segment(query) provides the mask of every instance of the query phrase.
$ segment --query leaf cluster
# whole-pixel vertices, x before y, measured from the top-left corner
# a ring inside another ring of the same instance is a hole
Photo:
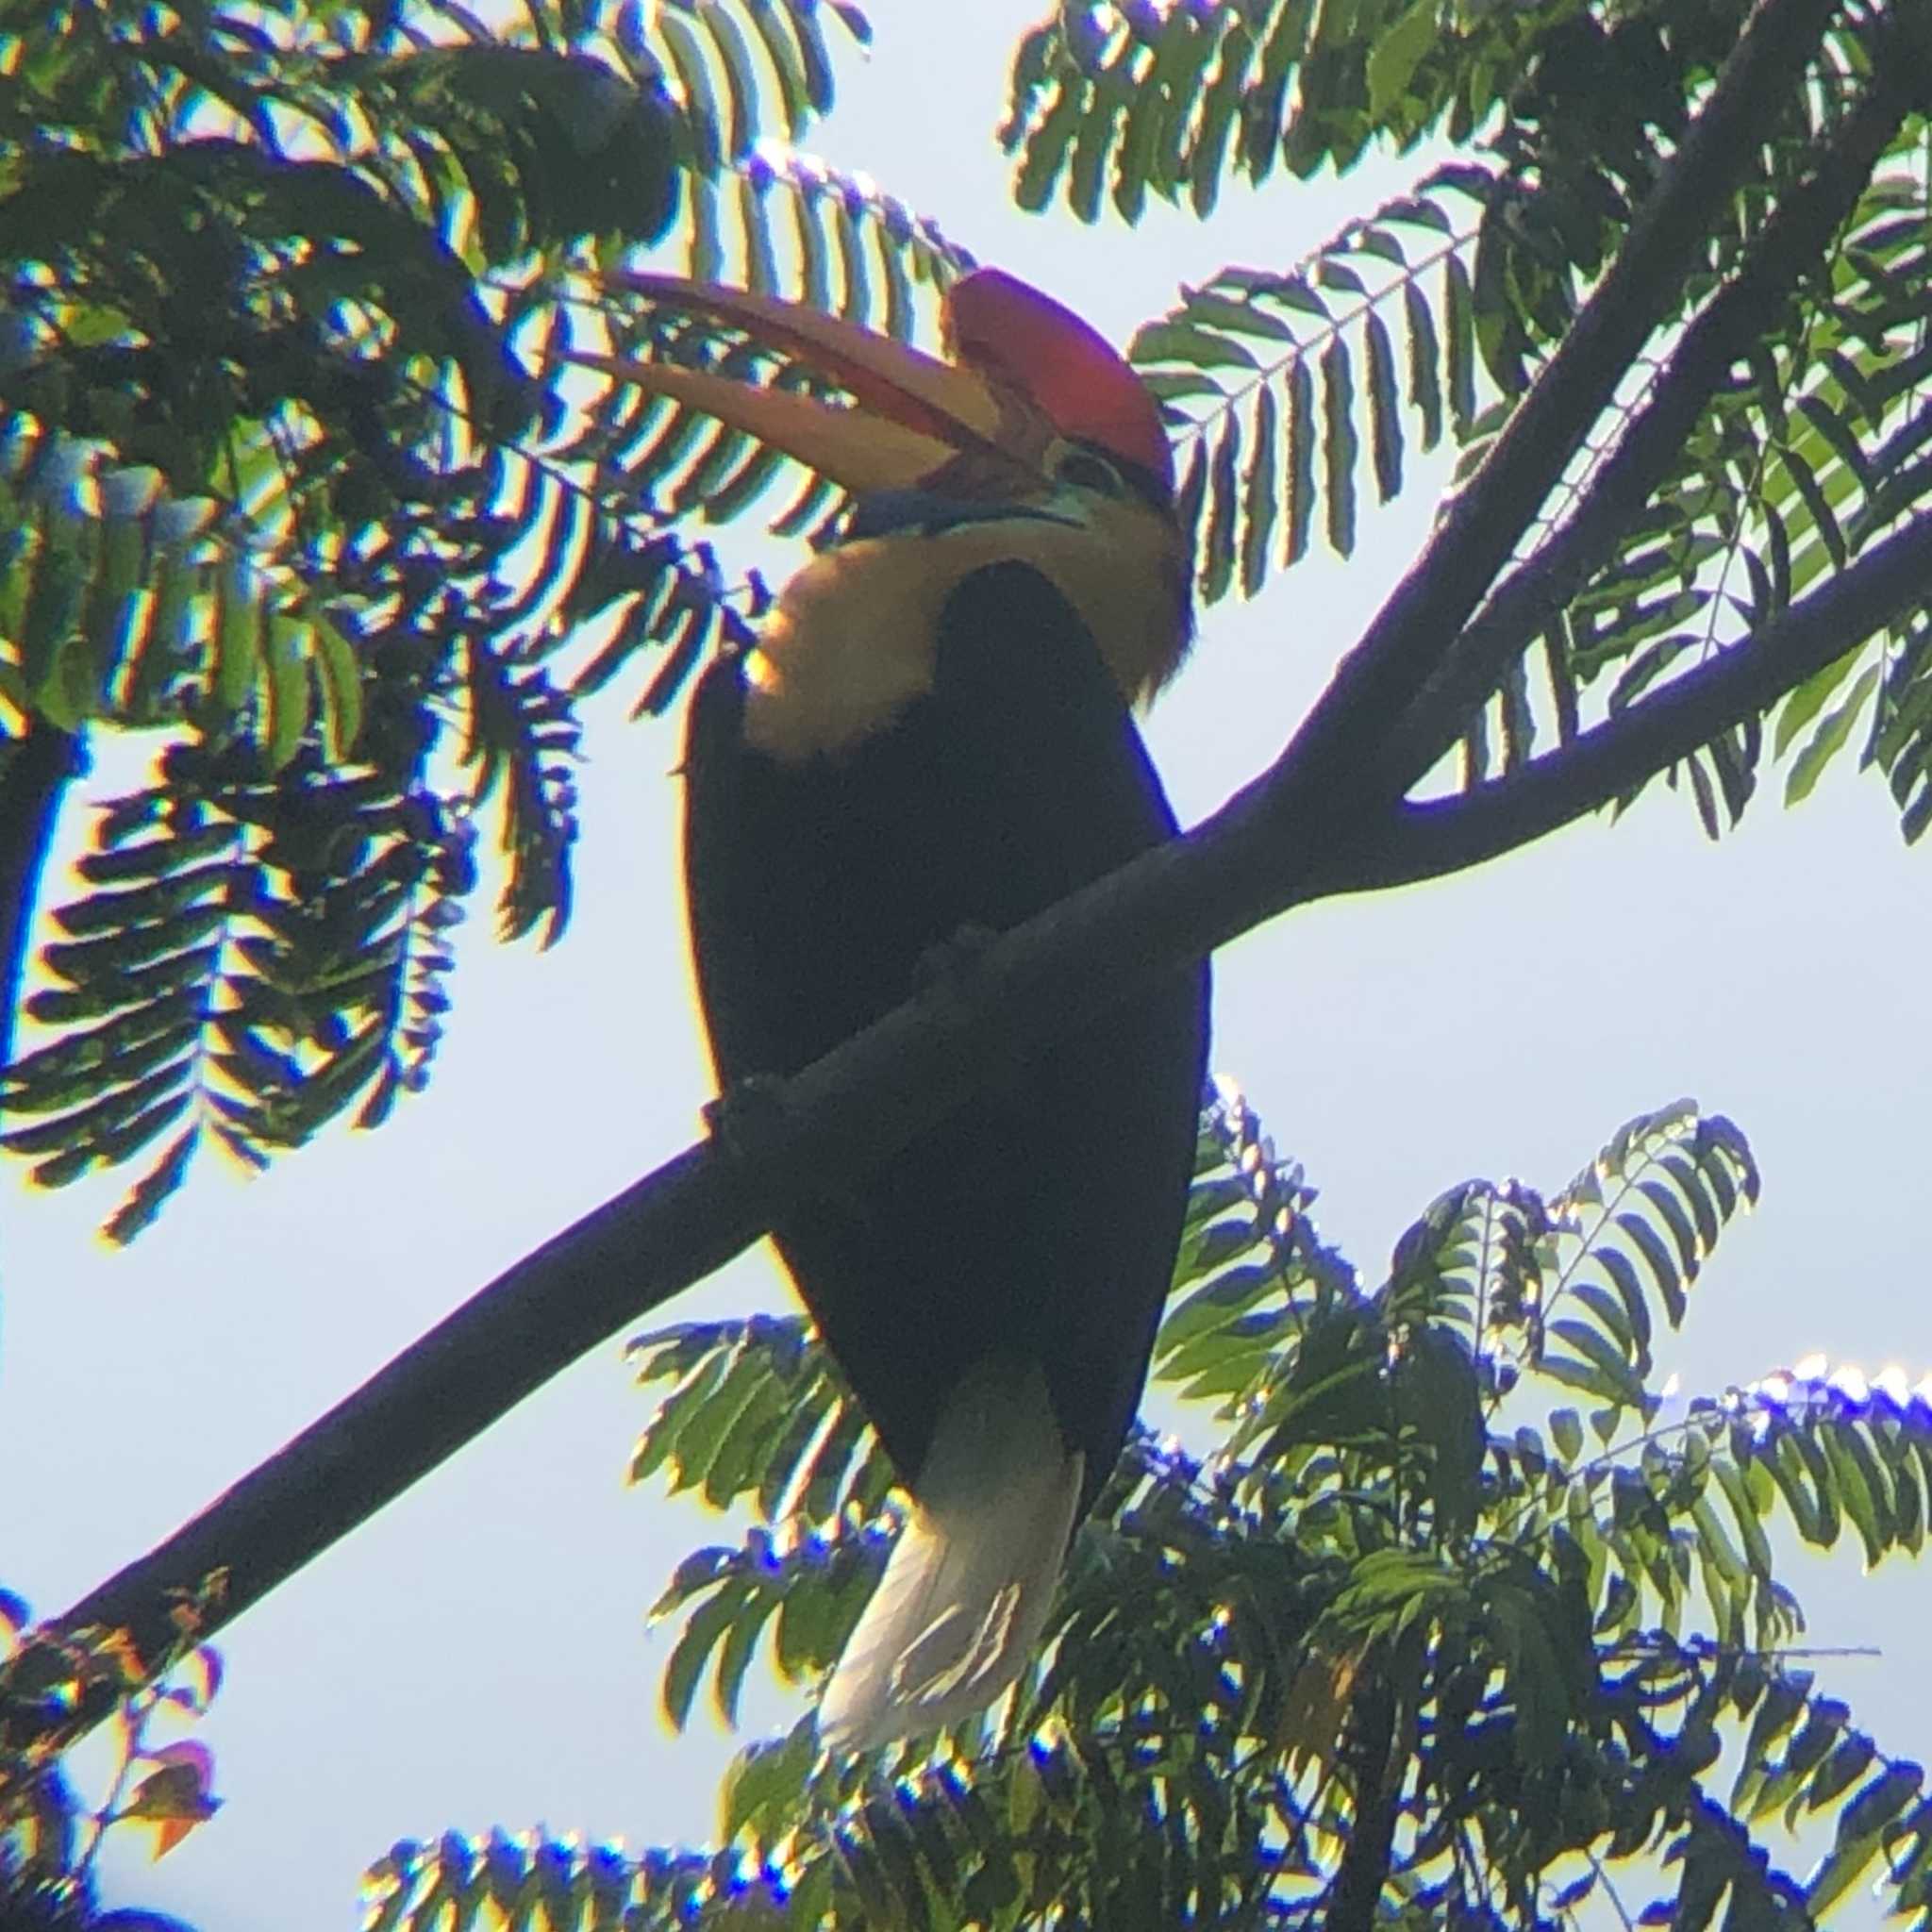
[[[1210,8],[1125,3],[1060,11],[1024,37],[1014,56],[1003,145],[1017,158],[1016,197],[1023,207],[1042,208],[1058,192],[1080,220],[1096,221],[1108,204],[1127,223],[1139,219],[1151,193],[1208,217],[1230,177],[1260,187],[1281,167],[1299,178],[1349,168],[1376,140],[1404,152],[1431,135],[1459,146],[1494,132],[1497,117],[1523,118],[1559,90],[1583,102],[1583,117],[1549,130],[1614,171],[1645,157],[1656,137],[1680,128],[1688,98],[1709,78],[1733,42],[1744,8],[1729,0],[1681,6],[1576,7],[1555,0],[1505,8],[1422,0],[1367,0],[1342,12],[1295,0],[1233,0]]]
[[[29,995],[26,1010],[56,1036],[16,1061],[6,1077],[5,1110],[19,1120],[3,1143],[36,1159],[35,1179],[58,1186],[99,1165],[128,1159],[167,1134],[167,1145],[107,1226],[111,1239],[126,1241],[155,1214],[205,1135],[252,1169],[304,1141],[359,1096],[358,1124],[373,1124],[402,1093],[424,1085],[448,1004],[449,932],[475,874],[471,831],[413,772],[398,782],[379,771],[336,778],[311,748],[268,777],[237,747],[213,755],[191,741],[169,752],[158,782],[106,807],[80,873],[90,891],[56,911],[42,962],[53,983]]]
[[[1246,1104],[1228,1092],[1209,1111],[1153,1380],[1213,1420],[1211,1454],[1139,1435],[1076,1540],[1042,1654],[1001,1706],[941,1735],[851,1761],[820,1751],[811,1719],[742,1753],[724,1783],[719,1853],[617,1854],[497,1838],[401,1847],[372,1874],[373,1924],[414,1929],[455,1906],[455,1925],[541,1883],[572,1888],[585,1923],[838,1925],[1316,1924],[1330,1913],[1359,1845],[1381,1838],[1383,1917],[1406,1925],[1567,1922],[1624,1864],[1671,1883],[1645,1921],[1795,1927],[1815,1922],[1881,1858],[1901,1909],[1932,1914],[1932,1813],[1916,1767],[1888,1758],[1785,1655],[1801,1614],[1777,1574],[1771,1534],[1780,1520],[1824,1547],[1854,1530],[1867,1561],[1922,1546],[1932,1457],[1932,1410],[1904,1387],[1784,1375],[1687,1406],[1666,1401],[1656,1357],[1725,1225],[1757,1195],[1756,1164],[1738,1129],[1682,1102],[1629,1123],[1560,1191],[1475,1180],[1447,1191],[1405,1233],[1374,1289],[1319,1235],[1302,1170],[1278,1160]],[[681,1726],[705,1683],[727,1723],[757,1655],[798,1683],[830,1667],[881,1565],[898,1517],[881,1452],[804,1324],[764,1317],[665,1329],[635,1344],[641,1380],[663,1391],[633,1470],[753,1516],[741,1540],[688,1557],[655,1607],[683,1625],[665,1670],[666,1712]],[[1757,1827],[1780,1815],[1832,1823],[1832,1851],[1806,1882],[1783,1871]],[[1711,1783],[1726,1753],[1738,1771],[1724,1796]]]
[[[128,1910],[102,1911],[96,1896],[93,1866],[106,1833],[133,1826],[153,1832],[156,1857],[165,1854],[219,1807],[211,1792],[212,1758],[205,1746],[193,1740],[160,1741],[150,1731],[159,1718],[193,1723],[205,1715],[221,1683],[221,1659],[210,1647],[188,1648],[199,1616],[194,1605],[181,1605],[182,1652],[164,1679],[155,1682],[119,1633],[93,1630],[59,1635],[30,1627],[26,1606],[9,1592],[0,1591],[0,1677],[10,1696],[56,1709],[92,1703],[112,1711],[111,1748],[99,1798],[90,1803],[45,1745],[0,1740],[0,1923],[16,1932],[83,1932],[110,1925],[127,1932],[191,1932],[175,1917]]]
[[[1504,428],[1661,174],[1744,18],[1741,5],[1454,8],[1394,0],[1342,10],[1257,0],[1217,7],[1064,8],[1020,43],[1006,142],[1020,158],[1015,194],[1031,207],[1062,191],[1075,214],[1138,220],[1151,192],[1209,213],[1224,180],[1348,165],[1374,139],[1404,149],[1427,136],[1465,152],[1292,265],[1223,268],[1141,332],[1131,351],[1188,452],[1183,507],[1196,520],[1203,596],[1254,595],[1319,539],[1348,555],[1366,492],[1386,503],[1409,482],[1412,455],[1452,441],[1466,479]],[[1924,114],[1900,98],[1870,155],[1855,126],[1896,70],[1926,58],[1904,22],[1857,9],[1831,26],[1791,96],[1764,104],[1753,163],[1690,281],[1570,467],[1520,561],[1507,636],[1491,639],[1483,688],[1465,700],[1457,788],[1507,778],[1599,719],[1615,719],[1732,649],[1919,513],[1932,473],[1923,461],[1928,304]],[[1846,745],[1890,782],[1908,840],[1929,820],[1923,618],[1912,610],[1785,692],[1774,719],[1743,716],[1673,771],[1713,837],[1748,803],[1766,756],[1788,759],[1787,800],[1801,800]],[[1642,423],[1691,319],[1767,259],[1775,282],[1640,490],[1607,502],[1596,488]],[[1828,171],[1835,146],[1859,150],[1867,177],[1835,220],[1802,234],[1793,211]]]
[[[495,38],[462,8],[286,3],[266,8],[0,8],[8,98],[0,106],[0,762],[19,756],[26,725],[159,733],[155,781],[101,813],[80,895],[55,913],[29,1016],[41,1027],[6,1075],[7,1143],[49,1185],[145,1155],[150,1161],[109,1228],[123,1239],[152,1217],[204,1143],[255,1165],[343,1115],[368,1125],[425,1078],[447,1003],[448,935],[476,880],[476,831],[494,826],[504,933],[556,938],[569,914],[580,705],[642,653],[657,659],[639,708],[661,711],[708,648],[744,636],[743,597],[641,483],[603,464],[605,425],[566,437],[560,346],[601,327],[581,276],[664,236],[679,208],[697,265],[736,245],[769,262],[774,281],[841,275],[848,308],[870,313],[872,287],[909,329],[908,276],[952,257],[901,208],[780,149],[830,104],[832,31],[864,38],[864,16],[841,0],[708,0],[650,9],[544,5]]]
[[[714,1508],[749,1506],[756,1523],[742,1545],[702,1548],[680,1564],[651,1610],[655,1620],[704,1601],[690,1618],[666,1665],[662,1702],[669,1722],[682,1729],[708,1669],[720,1716],[735,1724],[740,1692],[760,1640],[769,1635],[780,1673],[792,1681],[824,1668],[876,1577],[868,1539],[837,1551],[818,1524],[873,1522],[894,1484],[891,1464],[832,1361],[800,1318],[754,1317],[659,1330],[632,1345],[640,1384],[672,1383],[632,1457],[633,1482],[665,1473],[672,1491],[692,1491]]]

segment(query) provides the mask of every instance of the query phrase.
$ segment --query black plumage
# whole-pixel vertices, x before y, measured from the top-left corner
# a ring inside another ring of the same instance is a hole
[[[721,1083],[796,1071],[913,992],[921,962],[968,926],[1008,929],[1176,831],[1133,721],[1089,633],[1067,600],[1033,567],[1014,561],[974,571],[944,604],[933,689],[845,755],[787,765],[745,743],[742,662],[713,664],[692,702],[686,754],[688,898],[698,979]],[[1040,1363],[1064,1445],[1086,1456],[1078,1510],[1084,1514],[1115,1461],[1137,1407],[1182,1222],[1205,1067],[1208,975],[1204,963],[1037,1051],[869,1178],[788,1212],[774,1237],[827,1342],[915,1494],[938,1414],[976,1365]]]

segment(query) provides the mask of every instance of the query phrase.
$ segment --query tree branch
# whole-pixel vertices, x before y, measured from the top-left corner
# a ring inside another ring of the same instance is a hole
[[[1389,1874],[1400,1807],[1400,1766],[1391,1766],[1396,1721],[1396,1692],[1391,1683],[1373,1680],[1357,1697],[1351,1720],[1352,1735],[1347,1754],[1354,1789],[1353,1821],[1333,1886],[1324,1932],[1371,1932]]]
[[[13,1031],[22,998],[39,884],[67,784],[82,765],[82,741],[42,717],[29,718],[25,735],[8,745],[0,767],[0,1074],[10,1064]]]
[[[1357,847],[1350,858],[1357,888],[1387,888],[1457,871],[1533,841],[1618,798],[1732,726],[1762,714],[1775,700],[1905,613],[1925,606],[1932,578],[1932,512],[1923,513],[1810,594],[1698,668],[1650,693],[1643,701],[1510,775],[1458,795],[1405,807],[1395,829]]]
[[[897,1009],[784,1085],[782,1103],[753,1148],[691,1147],[519,1262],[159,1546],[109,1579],[48,1625],[49,1641],[90,1625],[125,1632],[147,1670],[158,1669],[184,1641],[175,1612],[217,1579],[223,1588],[192,1636],[208,1636],[396,1496],[578,1355],[638,1320],[754,1241],[792,1198],[861,1174],[943,1116],[999,1066],[1275,914],[1318,895],[1370,882],[1376,835],[1401,831],[1400,791],[1378,760],[1391,719],[1467,621],[1669,300],[1742,169],[1757,105],[1791,86],[1831,12],[1829,0],[1760,0],[1746,31],[1610,270],[1484,466],[1276,765],[1188,838],[1150,853],[994,942],[970,976]],[[0,1741],[53,1748],[85,1729],[112,1705],[71,1710],[0,1685]]]
[[[1635,358],[1672,308],[1711,227],[1745,175],[1766,101],[1779,100],[1796,84],[1835,10],[1834,0],[1757,0],[1742,34],[1679,148],[1638,214],[1616,258],[1537,381],[1515,410],[1470,489],[1454,500],[1419,560],[1392,592],[1299,729],[1270,785],[1274,805],[1291,817],[1308,794],[1340,783],[1444,659]],[[1389,770],[1378,791],[1391,800],[1408,791],[1434,759],[1415,770]]]
[[[1390,769],[1413,783],[1453,748],[1474,711],[1493,693],[1509,666],[1574,595],[1669,475],[1701,412],[1765,324],[1820,256],[1849,213],[1912,106],[1911,62],[1881,58],[1904,34],[1886,35],[1870,91],[1843,122],[1812,175],[1773,212],[1740,270],[1691,323],[1572,519],[1503,583],[1410,703],[1389,748]]]
[[[1358,1673],[1360,1685],[1352,1711],[1345,1755],[1353,1788],[1353,1822],[1331,1891],[1324,1932],[1372,1932],[1393,1863],[1395,1833],[1402,1815],[1402,1796],[1415,1745],[1415,1710],[1426,1651],[1425,1634],[1413,1628],[1388,1645],[1378,1668]]]

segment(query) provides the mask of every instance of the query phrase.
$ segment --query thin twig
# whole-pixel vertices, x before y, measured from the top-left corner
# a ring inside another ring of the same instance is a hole
[[[1624,1904],[1604,1865],[1594,1851],[1585,1846],[1584,1855],[1618,1918],[1624,1932],[1635,1932],[1635,1924],[1631,1915]]]
[[[1762,714],[1774,701],[1891,621],[1924,605],[1932,573],[1932,512],[1923,512],[1825,584],[1718,656],[1519,772],[1455,797],[1405,807],[1397,826],[1336,860],[1360,889],[1407,883],[1457,871],[1516,847],[1599,808],[1732,726]]]

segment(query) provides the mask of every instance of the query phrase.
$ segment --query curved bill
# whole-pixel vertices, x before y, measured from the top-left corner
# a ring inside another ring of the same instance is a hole
[[[661,275],[622,274],[605,277],[605,288],[711,316],[742,331],[756,342],[807,365],[848,392],[853,402],[844,407],[680,365],[575,351],[564,352],[561,359],[702,411],[792,457],[854,494],[912,487],[961,456],[991,458],[1008,466],[1024,460],[1011,435],[1010,408],[981,375],[809,307],[743,291]]]

